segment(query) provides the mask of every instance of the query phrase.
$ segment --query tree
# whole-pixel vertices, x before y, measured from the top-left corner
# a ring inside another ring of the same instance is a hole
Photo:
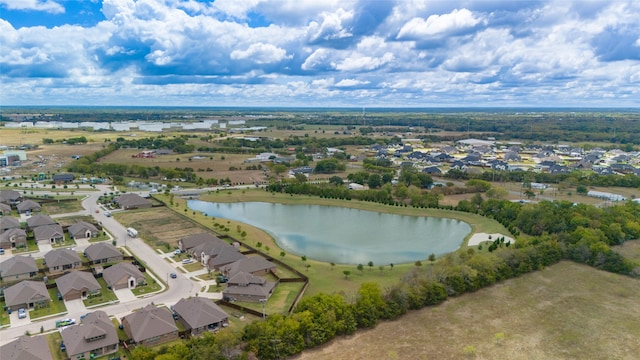
[[[370,271],[371,271],[374,265],[375,264],[371,261],[369,261],[368,264]]]
[[[576,189],[576,193],[580,194],[581,195],[586,195],[588,194],[588,190],[586,186],[582,185],[578,185]]]
[[[284,258],[286,255],[287,254],[283,251],[281,251],[280,254],[280,256]]]
[[[434,253],[431,253],[428,258],[428,259],[432,264],[436,259],[436,257]]]
[[[278,164],[272,167],[272,171],[278,176],[284,173],[287,169],[286,165]]]
[[[334,262],[330,262],[331,270],[333,270],[335,266],[335,263]]]
[[[368,184],[371,189],[376,189],[380,187],[383,183],[382,181],[382,177],[378,174],[370,174],[368,180]]]
[[[394,264],[392,263],[389,264],[391,270],[393,270],[394,266]]]
[[[345,275],[345,279],[348,279],[349,275],[350,277],[351,271],[347,270],[344,270],[343,273]]]
[[[361,272],[359,273],[362,273],[364,266],[363,268],[363,264],[358,264],[357,266],[357,270]]]
[[[344,184],[344,182],[342,178],[338,176],[333,176],[329,178],[328,183],[331,184],[338,186],[340,186]]]

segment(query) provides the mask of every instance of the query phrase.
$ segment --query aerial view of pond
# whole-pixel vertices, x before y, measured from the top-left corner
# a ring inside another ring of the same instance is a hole
[[[346,264],[366,264],[371,260],[375,265],[398,264],[427,259],[430,254],[440,255],[456,250],[472,229],[467,223],[450,218],[420,217],[390,214],[339,207],[312,205],[291,205],[257,202],[225,203],[214,203],[197,200],[188,200],[188,208],[214,217],[229,219],[245,223],[263,229],[276,239],[277,244],[287,252],[326,262],[332,262]]]

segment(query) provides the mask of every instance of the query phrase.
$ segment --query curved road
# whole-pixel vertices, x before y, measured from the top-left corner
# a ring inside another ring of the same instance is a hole
[[[47,331],[56,330],[55,323],[58,319],[69,318],[79,319],[86,311],[100,310],[105,311],[108,315],[117,317],[119,319],[137,309],[150,303],[172,305],[184,298],[197,295],[201,285],[197,285],[168,262],[142,240],[138,238],[132,238],[127,235],[126,228],[119,223],[112,217],[106,217],[97,203],[102,193],[110,191],[108,186],[100,185],[98,191],[84,192],[76,191],[77,194],[88,195],[81,203],[85,210],[74,214],[81,215],[91,215],[98,221],[102,221],[102,226],[108,230],[117,242],[117,246],[125,246],[155,274],[159,283],[166,282],[169,287],[164,291],[131,301],[118,303],[80,312],[73,312],[45,320],[32,322],[25,324],[11,326],[0,331],[0,345],[7,343],[28,331],[32,334],[40,333],[41,326]],[[168,278],[171,272],[178,274],[176,279]],[[39,253],[31,255],[38,257],[44,255]],[[79,245],[76,250],[84,250]],[[100,210],[97,214],[96,209]]]

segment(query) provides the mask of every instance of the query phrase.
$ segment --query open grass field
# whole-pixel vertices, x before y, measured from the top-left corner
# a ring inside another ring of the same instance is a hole
[[[627,258],[635,261],[640,263],[640,239],[630,241],[626,241],[623,245],[619,246],[612,247],[613,250],[617,252],[623,256]]]
[[[459,359],[467,358],[490,359],[637,359],[640,352],[640,280],[601,271],[571,262],[562,262],[546,269],[498,284],[471,294],[448,300],[442,305],[412,312],[395,321],[380,323],[376,328],[338,339],[322,347],[305,352],[294,358],[299,360],[342,359]]]
[[[159,242],[166,242],[172,247],[176,246],[179,239],[189,235],[205,231],[206,229],[195,224],[184,217],[169,209],[164,207],[159,207],[150,209],[132,210],[114,213],[113,215],[123,226],[130,227],[137,229],[141,237],[150,243],[160,247]]]

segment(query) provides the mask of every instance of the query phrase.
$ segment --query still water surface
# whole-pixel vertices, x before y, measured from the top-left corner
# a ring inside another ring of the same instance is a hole
[[[466,223],[455,219],[398,215],[338,207],[313,205],[291,205],[256,202],[228,203],[214,203],[197,200],[188,200],[188,207],[213,217],[229,219],[249,224],[267,231],[286,252],[322,261],[349,264],[367,264],[370,260],[376,265],[396,264],[424,260],[432,253],[439,255],[457,250],[472,228]]]

